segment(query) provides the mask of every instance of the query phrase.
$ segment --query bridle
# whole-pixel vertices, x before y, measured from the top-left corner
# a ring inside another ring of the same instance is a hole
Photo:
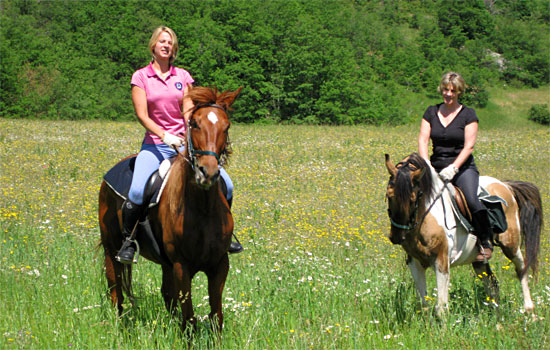
[[[396,222],[392,216],[391,208],[388,208],[388,217],[389,215],[391,225],[402,230],[411,231],[422,225],[425,218],[435,204],[441,197],[446,186],[443,186],[441,190],[437,195],[429,206],[420,218],[419,220],[416,220],[418,216],[418,212],[420,200],[424,193],[420,190],[416,193],[416,197],[409,221],[405,226]],[[401,162],[396,165],[397,169],[410,165],[408,161],[404,162]],[[390,180],[390,186],[392,183]]]
[[[189,160],[193,169],[196,161],[197,156],[205,155],[214,156],[220,166],[223,165],[223,158],[221,162],[220,160],[222,155],[225,150],[225,146],[223,152],[219,154],[215,152],[206,150],[198,150],[194,149],[191,134],[192,129],[191,122],[193,118],[195,113],[200,109],[209,107],[221,109],[224,113],[228,114],[227,113],[226,109],[216,104],[207,103],[209,104],[201,104],[196,106],[193,110],[189,119],[187,134],[187,151]]]

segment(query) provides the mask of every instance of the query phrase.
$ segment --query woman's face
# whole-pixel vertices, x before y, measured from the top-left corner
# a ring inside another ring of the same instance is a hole
[[[172,56],[173,50],[173,46],[172,39],[169,33],[163,31],[159,36],[158,40],[154,47],[153,52],[154,55],[157,60],[169,60]]]
[[[452,84],[448,84],[447,86],[442,89],[442,96],[445,104],[447,105],[451,105],[455,103],[458,103],[458,99],[459,95],[457,91],[453,85]]]

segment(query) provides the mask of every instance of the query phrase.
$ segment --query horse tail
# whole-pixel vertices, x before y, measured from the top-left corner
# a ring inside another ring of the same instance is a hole
[[[538,264],[538,256],[540,245],[540,241],[543,224],[543,216],[541,195],[539,189],[532,183],[520,181],[504,181],[512,190],[519,207],[520,228],[523,238],[523,242],[525,246],[525,265],[520,277],[526,273],[530,266],[535,274],[536,273]]]

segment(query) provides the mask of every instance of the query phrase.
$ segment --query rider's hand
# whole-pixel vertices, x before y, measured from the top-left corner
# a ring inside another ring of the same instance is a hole
[[[452,164],[441,170],[439,174],[440,178],[444,181],[451,181],[458,172],[459,171],[454,164]]]
[[[181,138],[172,134],[165,132],[164,135],[163,140],[162,138],[163,143],[171,147],[179,147],[183,144],[184,140]]]

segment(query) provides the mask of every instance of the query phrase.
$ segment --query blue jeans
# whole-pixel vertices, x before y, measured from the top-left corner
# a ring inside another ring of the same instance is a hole
[[[160,163],[164,160],[176,155],[176,151],[170,147],[164,144],[143,144],[141,149],[136,159],[134,171],[131,186],[129,192],[129,200],[138,205],[143,205],[143,196],[147,182],[153,173],[159,169]],[[220,175],[226,183],[227,189],[227,200],[230,201],[233,195],[233,184],[229,176],[225,170],[220,167]],[[185,151],[185,146],[181,146],[180,151],[181,152]]]

